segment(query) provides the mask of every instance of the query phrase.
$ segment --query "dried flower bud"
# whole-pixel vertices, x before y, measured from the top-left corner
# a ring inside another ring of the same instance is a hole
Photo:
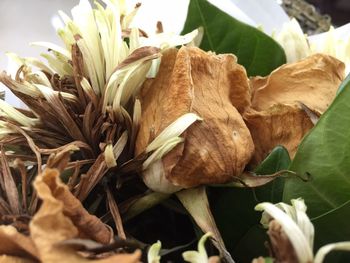
[[[195,122],[182,134],[183,142],[179,142],[175,147],[161,159],[152,163],[143,173],[146,184],[155,191],[170,192],[203,184],[225,183],[240,175],[252,155],[254,147],[249,131],[244,122],[241,115],[250,105],[250,94],[247,77],[244,68],[236,63],[236,58],[232,55],[216,55],[212,53],[207,53],[197,48],[182,47],[180,50],[172,49],[164,53],[158,75],[155,79],[146,81],[143,87],[141,96],[142,116],[140,123],[140,128],[136,143],[136,155],[144,152],[149,144],[166,128],[181,116],[190,113],[195,113],[204,120]]]

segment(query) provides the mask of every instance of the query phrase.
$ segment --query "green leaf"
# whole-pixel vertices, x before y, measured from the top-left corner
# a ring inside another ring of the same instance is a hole
[[[250,262],[254,257],[265,256],[269,253],[263,243],[267,240],[266,230],[260,224],[261,213],[256,212],[254,208],[257,204],[264,201],[275,202],[281,201],[283,190],[283,182],[284,178],[278,178],[267,185],[255,189],[237,188],[209,188],[209,197],[213,213],[217,224],[222,235],[227,248],[237,262]],[[271,174],[288,168],[290,164],[290,159],[287,150],[281,146],[277,146],[261,164],[256,168],[255,172],[262,174]]]
[[[255,169],[254,173],[261,175],[265,175],[272,174],[279,171],[287,169],[290,165],[291,161],[289,154],[286,148],[282,146],[276,146],[272,151],[259,166]]]
[[[350,74],[348,74],[348,75],[344,81],[342,82],[337,91],[337,95],[346,87],[350,80]]]
[[[350,78],[348,77],[341,86],[339,93],[329,108],[321,117],[317,124],[307,136],[303,140],[289,169],[294,171],[301,175],[308,173],[311,175],[311,180],[307,182],[291,179],[286,181],[284,190],[283,199],[287,204],[292,198],[303,197],[308,208],[308,214],[315,222],[317,242],[316,243],[316,248],[328,241],[350,240],[350,235],[349,228],[350,208],[348,204],[350,199],[350,103]]]
[[[191,0],[189,5],[187,18],[184,26],[183,33],[187,33],[201,26],[204,30],[204,36],[200,48],[213,51],[217,53],[232,53],[236,55],[238,59],[238,63],[245,67],[249,76],[253,76],[260,75],[264,76],[269,74],[273,70],[286,62],[286,58],[283,48],[271,38],[259,30],[241,22],[233,18],[205,0]]]
[[[259,166],[255,169],[255,173],[262,175],[272,174],[279,171],[288,169],[291,163],[291,160],[288,153],[287,149],[282,146],[276,146],[273,150]],[[280,202],[282,200],[285,178],[277,178],[265,187],[258,188],[256,191],[256,194],[259,200],[274,203]]]

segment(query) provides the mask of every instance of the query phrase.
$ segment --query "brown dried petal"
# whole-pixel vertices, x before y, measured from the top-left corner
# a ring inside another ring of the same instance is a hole
[[[293,157],[301,140],[304,136],[313,126],[313,124],[305,111],[298,105],[285,105],[279,104],[268,108],[267,110],[258,112],[253,110],[245,113],[244,118],[247,125],[251,133],[255,146],[255,152],[251,162],[252,165],[258,164],[269,154],[272,149],[278,145],[282,145],[286,147],[291,157]]]
[[[298,259],[295,253],[295,251],[288,237],[284,232],[281,226],[276,220],[272,220],[269,224],[269,228],[268,233],[270,240],[271,249],[276,263],[291,263],[298,262]]]
[[[21,209],[19,200],[18,191],[10,169],[8,161],[5,154],[4,155],[4,150],[2,146],[1,145],[0,152],[0,162],[1,166],[0,171],[0,176],[2,177],[0,180],[0,186],[4,192],[7,198],[8,204],[14,214],[19,214]]]
[[[55,263],[62,262],[63,258],[64,262],[71,263],[97,262],[106,263],[118,262],[125,263],[134,263],[139,262],[140,256],[140,252],[128,255],[114,255],[104,259],[94,260],[85,259],[71,248],[57,245],[60,242],[77,237],[81,226],[79,222],[78,229],[69,217],[65,215],[68,211],[69,216],[72,216],[73,221],[76,223],[76,217],[79,213],[85,220],[86,224],[94,229],[94,225],[90,223],[92,219],[87,219],[86,212],[79,212],[75,213],[69,209],[81,210],[81,207],[77,206],[70,196],[66,193],[67,189],[58,179],[58,172],[50,169],[43,174],[38,175],[34,183],[35,188],[39,197],[43,202],[39,210],[35,215],[30,224],[30,231],[32,240],[39,249],[39,258],[41,262],[50,263]]]
[[[138,48],[135,50],[124,60],[114,69],[114,71],[118,70],[124,67],[137,61],[142,58],[149,56],[155,55],[156,56],[160,51],[160,49],[155,47],[147,46]]]
[[[232,55],[216,55],[212,53],[207,53],[197,48],[182,47],[178,52],[174,49],[167,51],[163,56],[159,72],[155,79],[146,81],[142,91],[141,105],[142,115],[139,132],[136,144],[136,154],[142,153],[150,142],[171,123],[184,114],[192,112],[202,117],[203,121],[192,124],[183,135],[185,141],[177,146],[168,154],[162,160],[164,175],[172,184],[184,187],[193,187],[201,184],[222,183],[230,181],[235,176],[240,174],[251,157],[254,147],[249,131],[244,123],[240,113],[245,111],[249,104],[250,97],[245,70],[236,63],[236,58]]]
[[[273,104],[293,104],[298,101],[304,103],[308,108],[322,114],[328,107],[334,98],[337,90],[344,77],[344,63],[330,56],[322,54],[315,54],[304,59],[298,62],[284,65],[274,71],[268,76],[264,78],[260,77],[251,78],[250,84],[252,91],[252,107],[256,110],[268,110]]]
[[[221,261],[220,262],[220,257],[218,256],[212,256],[208,259],[208,263],[220,263]]]
[[[2,225],[0,228],[0,254],[12,255],[20,257],[33,258],[37,258],[38,254],[37,250],[34,244],[30,238],[25,236],[17,231],[13,226],[8,226]]]
[[[67,188],[59,181],[57,170],[47,169],[44,173],[37,176],[33,186],[37,192],[38,197],[42,200],[42,205],[30,223],[30,238],[20,234],[13,226],[0,226],[0,262],[19,263],[41,262],[50,263],[58,263],[63,261],[69,263],[86,263],[90,262],[103,263],[111,263],[115,262],[126,263],[139,263],[141,254],[139,250],[132,254],[119,254],[110,256],[102,259],[90,260],[85,258],[70,247],[62,246],[62,241],[64,241],[78,237],[79,231],[81,227],[80,223],[84,221],[89,226],[96,231],[101,232],[91,223],[99,219],[90,219],[86,211],[81,211],[83,207],[76,205],[76,201],[72,199],[71,195],[67,193]],[[79,214],[82,218],[81,222],[77,224],[77,217]],[[72,217],[73,221],[66,215],[67,214]],[[77,212],[70,211],[75,208]]]
[[[59,174],[58,170],[54,169],[46,169],[43,173],[36,178],[35,185],[36,188],[43,189],[45,188],[45,191],[49,191],[45,197],[41,197],[41,199],[48,198],[54,198],[58,202],[63,204],[63,211],[64,215],[68,217],[77,228],[80,236],[89,238],[98,242],[105,244],[109,243],[113,235],[108,227],[94,215],[90,215],[85,209],[80,201],[69,191],[68,187],[61,182],[59,178]]]
[[[33,261],[28,259],[17,257],[9,256],[5,255],[1,255],[3,256],[0,256],[0,263],[33,263],[37,261]]]

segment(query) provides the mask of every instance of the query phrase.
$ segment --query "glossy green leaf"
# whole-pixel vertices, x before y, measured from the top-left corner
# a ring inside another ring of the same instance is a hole
[[[342,82],[337,91],[337,95],[346,87],[350,80],[350,74],[348,74],[348,75],[344,81]]]
[[[256,168],[254,172],[259,175],[265,175],[272,174],[279,171],[287,169],[290,165],[291,161],[289,154],[286,148],[282,146],[276,146],[272,151],[258,167]]]
[[[303,140],[289,169],[294,171],[301,175],[308,173],[311,175],[311,180],[307,182],[291,179],[286,181],[284,190],[283,199],[287,204],[292,198],[303,197],[308,208],[308,215],[315,220],[316,232],[316,247],[330,241],[350,240],[349,224],[350,212],[350,208],[348,204],[350,199],[350,102],[350,78],[348,77],[341,86],[341,90],[327,111],[321,117],[317,124],[307,136]]]
[[[204,35],[200,47],[205,50],[215,51],[217,53],[232,53],[236,55],[238,59],[238,63],[245,67],[249,76],[253,76],[260,75],[264,76],[269,74],[273,70],[286,62],[286,58],[283,48],[271,38],[259,30],[233,18],[205,0],[191,0],[189,5],[187,18],[184,26],[183,33],[187,33],[199,27],[203,27],[204,31]]]
[[[259,256],[267,256],[268,252],[263,243],[268,240],[265,230],[260,224],[261,213],[254,211],[255,205],[263,201],[276,202],[281,201],[283,190],[283,184],[284,178],[278,178],[267,185],[255,189],[237,188],[209,188],[209,197],[213,213],[217,224],[222,235],[227,248],[237,262],[251,262],[252,259]],[[271,174],[288,168],[290,164],[290,160],[287,149],[278,145],[270,154],[254,171],[263,174]]]
[[[288,169],[291,163],[291,160],[287,149],[282,146],[276,146],[273,150],[265,160],[256,168],[255,173],[262,175],[272,174],[279,171]],[[276,179],[267,185],[267,186],[256,189],[256,194],[259,200],[274,203],[280,202],[282,200],[285,178],[276,178]]]

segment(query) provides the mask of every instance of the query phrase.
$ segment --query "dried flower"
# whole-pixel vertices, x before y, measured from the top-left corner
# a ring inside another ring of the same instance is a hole
[[[87,238],[103,243],[108,243],[114,232],[98,218],[89,214],[84,208],[82,204],[98,184],[111,213],[120,237],[125,237],[116,200],[106,184],[102,185],[101,180],[105,177],[105,182],[119,180],[122,173],[119,169],[126,164],[133,164],[134,146],[141,114],[140,102],[136,98],[140,88],[147,76],[156,74],[157,70],[156,66],[163,51],[176,45],[186,44],[193,41],[198,32],[197,29],[184,36],[160,34],[149,37],[139,28],[130,28],[130,24],[137,11],[139,4],[128,14],[123,0],[105,0],[103,5],[96,1],[93,9],[88,0],[81,0],[77,6],[72,9],[72,18],[62,12],[59,13],[64,25],[57,31],[64,43],[64,47],[45,42],[36,42],[31,45],[47,47],[49,52],[41,55],[48,61],[47,65],[36,58],[22,58],[12,53],[8,53],[9,57],[18,63],[19,69],[13,79],[4,72],[0,73],[0,79],[28,108],[19,110],[0,99],[0,136],[1,170],[0,191],[7,194],[0,197],[0,224],[10,224],[23,233],[31,235],[29,241],[37,247],[40,242],[40,251],[36,254],[32,251],[25,254],[29,257],[51,262],[66,256],[74,260],[82,257],[70,249],[56,249],[56,242],[74,237]],[[138,262],[140,254],[111,257],[117,261]],[[59,182],[57,177],[61,171],[67,181],[67,187]],[[136,163],[131,170],[135,179],[140,165]],[[143,194],[145,188],[140,179],[136,183],[141,186],[138,194]],[[20,177],[22,190],[20,195],[16,186]],[[36,193],[30,187],[36,177],[35,186],[40,193]],[[44,175],[40,172],[45,168],[57,168],[59,172],[46,169]],[[44,203],[39,210],[40,199],[44,199]],[[134,199],[135,195],[124,197]],[[148,46],[147,42],[157,46]]]
[[[50,53],[42,55],[48,60],[48,65],[35,58],[21,58],[11,53],[7,54],[20,65],[14,80],[4,72],[0,74],[0,80],[28,106],[28,110],[16,109],[0,99],[0,144],[4,145],[7,156],[11,161],[20,156],[28,171],[34,163],[41,172],[41,166],[46,163],[49,155],[57,153],[68,145],[74,145],[77,149],[73,160],[68,166],[70,169],[74,162],[78,179],[70,181],[73,194],[83,201],[109,170],[122,166],[124,162],[131,160],[141,112],[140,104],[135,98],[154,61],[160,57],[162,51],[170,47],[191,42],[197,33],[197,29],[185,36],[154,35],[152,39],[147,37],[138,28],[128,28],[138,8],[127,14],[124,1],[105,1],[105,8],[97,2],[94,10],[88,0],[82,0],[72,11],[72,18],[62,12],[59,13],[64,23],[64,27],[57,30],[66,47],[44,42],[36,42],[31,44],[47,47]],[[160,48],[145,46],[146,42],[159,43]],[[80,169],[86,171],[86,177],[81,177]],[[37,159],[33,160],[33,151]]]

